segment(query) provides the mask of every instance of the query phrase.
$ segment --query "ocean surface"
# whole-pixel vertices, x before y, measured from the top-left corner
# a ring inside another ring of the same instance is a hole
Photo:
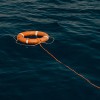
[[[90,80],[96,85],[100,86],[100,0],[0,0],[0,100],[100,100],[100,89],[95,88],[78,76],[64,66],[55,61],[52,57],[45,52],[39,45],[31,47],[29,46],[25,46],[17,44],[13,37],[13,36],[17,36],[18,33],[29,30],[36,30],[45,32],[49,34],[50,36],[55,38],[55,40],[51,45],[43,44],[44,49],[45,48],[61,61],[72,68],[76,71],[84,76]]]

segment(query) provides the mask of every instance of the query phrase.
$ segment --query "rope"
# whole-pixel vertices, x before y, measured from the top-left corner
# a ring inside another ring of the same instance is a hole
[[[100,86],[98,86],[93,83],[88,79],[82,75],[77,72],[73,69],[65,64],[59,60],[52,54],[41,45],[41,43],[39,43],[40,47],[46,52],[54,59],[59,63],[63,65],[70,70],[83,79],[89,83],[89,84],[98,89],[100,89]],[[15,35],[10,34],[6,34],[4,35],[0,35],[1,37],[5,36],[9,36],[13,37],[16,41],[17,44],[28,46],[28,45],[22,44],[18,43],[15,37]],[[53,40],[51,43],[47,43],[45,44],[50,44],[54,42],[54,37]],[[30,46],[34,46],[39,45],[37,44],[35,45],[29,45]]]
[[[12,37],[16,42],[16,36],[11,34],[3,34],[5,35],[0,34],[0,38],[7,36],[8,36]]]
[[[46,52],[54,59],[59,63],[63,65],[73,72],[77,75],[82,78],[89,83],[89,84],[98,89],[100,89],[100,86],[98,86],[94,84],[88,79],[86,78],[82,75],[77,72],[73,69],[68,66],[59,60],[47,50],[40,44],[39,44],[42,49]]]
[[[50,42],[43,42],[46,44],[52,44],[54,42],[55,38],[50,36],[49,39],[51,38],[53,40]]]

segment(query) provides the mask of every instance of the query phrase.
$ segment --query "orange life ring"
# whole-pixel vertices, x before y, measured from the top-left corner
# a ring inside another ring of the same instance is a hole
[[[26,32],[22,32],[17,35],[17,40],[25,44],[28,44],[33,45],[46,42],[49,38],[49,35],[47,33],[39,31],[24,31]],[[25,38],[28,36],[41,36],[41,38],[38,38],[38,37],[34,39],[35,38],[30,39],[32,38]]]

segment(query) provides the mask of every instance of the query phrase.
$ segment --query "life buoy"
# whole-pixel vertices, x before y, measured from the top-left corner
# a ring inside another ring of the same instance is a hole
[[[49,38],[49,35],[47,33],[39,31],[24,31],[26,32],[22,32],[17,35],[17,40],[25,44],[28,44],[33,45],[46,42]],[[29,38],[25,38],[28,36],[41,36],[41,38],[36,37],[38,38],[31,38],[33,39]]]

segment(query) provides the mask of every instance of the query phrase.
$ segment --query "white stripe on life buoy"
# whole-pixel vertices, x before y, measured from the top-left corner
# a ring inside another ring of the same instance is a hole
[[[24,38],[24,34],[23,33],[19,33],[23,36]]]
[[[45,37],[48,39],[49,39],[49,36],[42,36]]]
[[[38,32],[39,31],[35,31],[35,36],[37,36]]]
[[[26,40],[26,44],[28,44],[28,37]]]

